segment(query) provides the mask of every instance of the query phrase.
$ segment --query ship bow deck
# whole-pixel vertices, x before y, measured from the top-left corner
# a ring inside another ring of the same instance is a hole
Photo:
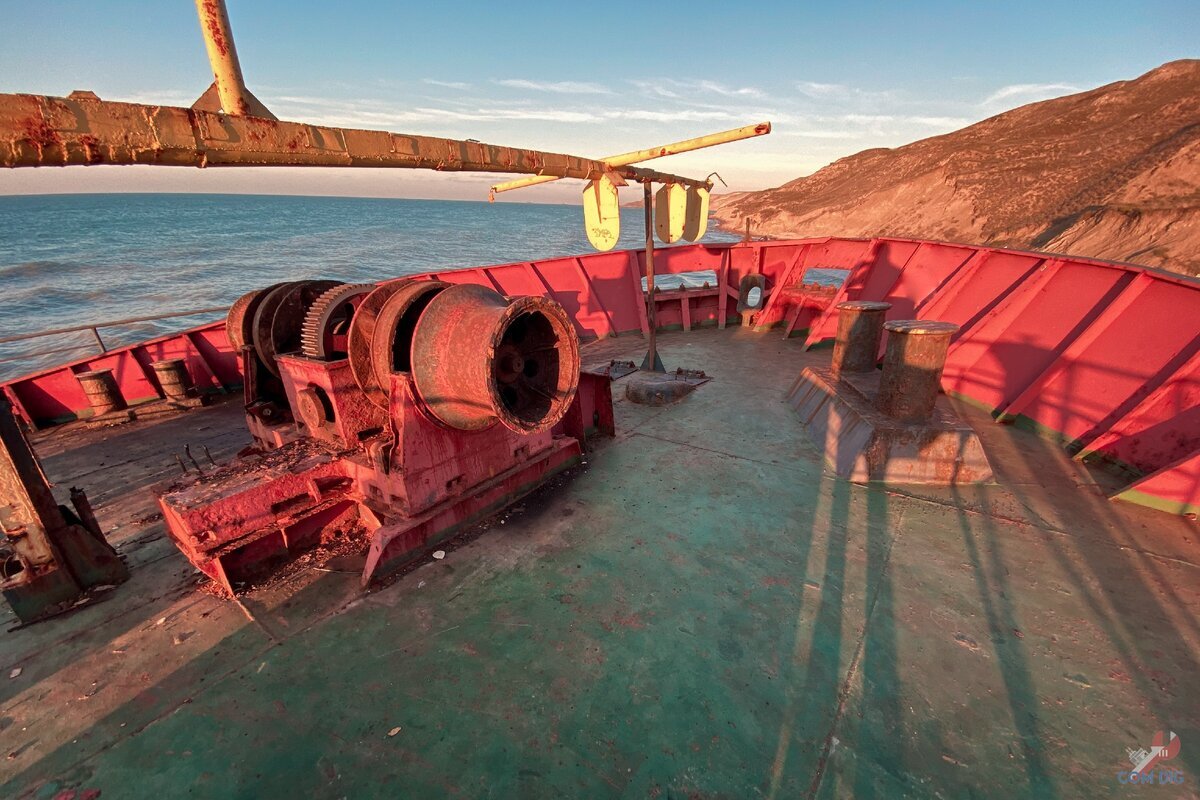
[[[63,618],[3,635],[0,723],[4,796],[97,788],[112,797],[207,796],[771,796],[1118,796],[1128,748],[1147,747],[1155,730],[1175,730],[1185,743],[1172,767],[1200,777],[1200,711],[1196,527],[1184,519],[1107,501],[1097,478],[1050,443],[958,404],[983,439],[998,483],[952,488],[904,488],[853,484],[833,477],[782,397],[802,366],[827,362],[829,352],[733,328],[659,335],[666,364],[706,370],[714,378],[675,407],[633,406],[614,383],[618,437],[598,444],[585,465],[387,585],[362,595],[354,558],[315,562],[232,603],[202,590],[190,565],[166,542],[147,487],[177,469],[172,455],[186,441],[228,456],[246,442],[238,408],[231,404],[90,434],[55,432],[39,444],[52,479],[86,485],[135,574],[107,599]],[[641,339],[621,337],[588,346],[584,362],[642,356]]]

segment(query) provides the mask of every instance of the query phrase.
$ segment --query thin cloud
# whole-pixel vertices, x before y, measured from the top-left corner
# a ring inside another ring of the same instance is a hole
[[[309,123],[336,126],[358,126],[393,129],[397,126],[415,122],[426,123],[524,121],[579,123],[600,122],[603,118],[587,111],[505,105],[497,106],[462,107],[454,109],[431,106],[404,107],[378,100],[340,100],[307,96],[283,96],[272,99],[279,113],[300,118]]]
[[[628,81],[646,96],[683,100],[689,100],[693,95],[706,94],[730,98],[764,98],[768,95],[762,90],[752,86],[731,86],[712,80],[681,80],[669,78],[661,78],[652,80],[634,80]]]
[[[1041,84],[1017,84],[1005,86],[995,91],[980,104],[986,107],[1002,105],[1009,106],[1021,105],[1062,95],[1080,91],[1079,87],[1064,83],[1045,83]]]
[[[763,91],[754,87],[728,87],[724,85],[713,81],[703,80],[698,82],[698,87],[703,91],[728,97],[751,97],[760,98],[766,96]]]
[[[627,81],[642,93],[648,96],[659,97],[670,99],[680,99],[679,94],[666,88],[659,82],[638,80]]]
[[[876,125],[893,123],[901,125],[935,127],[961,127],[968,124],[973,120],[962,117],[914,115],[895,115],[846,114],[842,115],[814,117],[813,120],[861,125]]]
[[[843,96],[851,93],[850,88],[842,84],[824,83],[805,81],[796,83],[796,88],[800,93],[815,99],[822,99],[834,96]]]
[[[422,82],[430,85],[463,91],[472,89],[471,84],[463,82],[446,81],[427,78]]]
[[[970,124],[975,120],[961,117],[923,116],[909,116],[907,117],[900,117],[901,121],[912,123],[912,124],[932,127],[958,129]]]
[[[537,81],[522,79],[501,79],[492,81],[497,84],[510,88],[562,94],[612,94],[611,90],[604,86],[595,83],[568,81],[551,82],[547,81]]]
[[[861,138],[865,133],[859,130],[818,129],[814,130],[808,129],[774,131],[773,135],[811,139],[824,139],[833,140],[856,139]]]
[[[836,120],[857,124],[872,124],[889,123],[895,121],[896,117],[889,115],[848,114],[840,117],[835,117]]]
[[[730,120],[735,119],[734,115],[721,111],[699,111],[691,110],[663,111],[636,109],[631,110],[605,111],[604,117],[610,119],[626,119],[661,122]]]
[[[901,99],[897,92],[890,90],[868,90],[837,83],[824,83],[809,81],[801,81],[794,84],[796,91],[809,100],[814,100],[824,104],[859,107],[898,103]]]
[[[401,107],[376,99],[345,100],[310,96],[283,95],[272,98],[269,104],[283,115],[315,124],[393,129],[409,123],[437,123],[521,121],[584,124],[592,124],[621,120],[665,123],[682,122],[729,121],[743,118],[726,110],[640,108],[636,107],[587,109],[538,107],[517,102],[497,105],[456,103],[454,108],[432,105]]]

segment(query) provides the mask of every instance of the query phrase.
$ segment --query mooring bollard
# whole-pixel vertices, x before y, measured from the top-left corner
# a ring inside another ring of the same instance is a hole
[[[893,419],[906,422],[924,422],[930,419],[935,405],[951,337],[960,327],[952,323],[926,320],[898,320],[885,323],[883,327],[889,334],[883,364],[883,370],[877,403],[880,410]]]
[[[128,404],[121,394],[111,369],[100,369],[77,373],[75,376],[88,399],[94,417],[99,417],[105,414],[126,409]]]
[[[153,361],[151,366],[167,400],[182,401],[194,396],[194,384],[186,368],[186,361],[182,358]]]
[[[846,301],[838,304],[839,318],[831,365],[834,377],[844,373],[869,372],[874,369],[882,336],[886,311],[891,308],[891,303],[872,301]]]

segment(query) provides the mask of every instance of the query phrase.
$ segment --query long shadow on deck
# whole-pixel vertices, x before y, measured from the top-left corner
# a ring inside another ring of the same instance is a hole
[[[1198,667],[1187,645],[1173,640],[1175,620],[1194,633],[1197,625],[1184,606],[1167,609],[1156,591],[1172,592],[1158,565],[1113,536],[1112,510],[1099,496],[1080,503],[1072,519],[1087,536],[1056,534],[1054,520],[1019,526],[986,513],[990,494],[1010,491],[1029,509],[1060,506],[1062,484],[1032,485],[1017,479],[1062,462],[1055,445],[1033,439],[1014,461],[995,461],[1003,486],[983,490],[983,514],[963,492],[928,501],[830,479],[786,406],[766,392],[782,392],[755,362],[738,363],[738,347],[764,347],[756,338],[729,338],[732,367],[679,406],[665,411],[623,410],[622,439],[592,455],[593,466],[550,502],[460,563],[471,573],[421,584],[416,573],[354,607],[341,576],[320,577],[271,614],[268,631],[247,623],[99,720],[74,743],[61,746],[7,781],[3,793],[16,796],[52,776],[62,786],[95,786],[120,794],[154,796],[186,788],[205,796],[494,794],[504,796],[711,795],[793,797],[986,794],[1055,797],[1111,786],[1125,746],[1146,746],[1142,709],[1101,708],[1052,671],[1057,654],[1046,644],[1055,621],[1033,616],[1042,597],[1027,585],[1047,577],[1019,573],[1022,546],[1048,548],[1055,569],[1069,577],[1096,625],[1158,725],[1195,742]],[[906,584],[925,551],[941,546],[967,563],[929,572],[966,596],[958,610],[980,611],[994,662],[973,651],[959,662],[991,677],[944,686],[920,672],[922,648],[955,647],[952,631],[927,620],[921,628],[900,628],[916,591],[935,609],[939,595]],[[1003,710],[979,731],[923,714],[952,699],[988,705],[992,685]],[[964,736],[976,752],[1005,763],[958,766],[939,761]],[[563,540],[503,554],[556,525]],[[1062,655],[1098,667],[1106,656],[1084,645]],[[1077,734],[1081,778],[1059,740]],[[918,510],[935,509],[938,530],[922,536]],[[757,391],[770,409],[747,416],[744,399]],[[927,707],[910,708],[913,691],[937,695]],[[1077,693],[1058,705],[1051,680]],[[1186,748],[1182,757],[1196,775],[1197,754]],[[1093,718],[1110,727],[1098,732],[1083,730]]]
[[[1145,545],[1120,532],[1130,518],[1116,515],[1110,502],[1096,491],[1081,486],[1071,498],[1055,495],[1047,485],[1013,483],[1009,488],[1036,516],[1038,508],[1060,508],[1069,500],[1070,527],[1065,534],[1046,534],[1043,540],[1057,567],[1070,577],[1074,592],[1079,595],[1113,651],[1109,674],[1082,676],[1095,685],[1115,681],[1135,686],[1145,706],[1111,711],[1118,718],[1107,723],[1128,738],[1113,742],[1112,781],[1118,769],[1128,769],[1123,748],[1148,747],[1154,731],[1175,731],[1185,740],[1200,741],[1200,664],[1187,640],[1180,637],[1179,625],[1196,633],[1198,622],[1161,570],[1161,559],[1144,551]],[[1022,454],[1025,474],[1036,474],[1047,464],[1061,463],[1064,456],[1055,443],[1030,435]],[[1160,512],[1146,511],[1149,521],[1163,523],[1162,532],[1182,532],[1187,523]],[[1191,776],[1200,776],[1200,748],[1182,748],[1180,757]],[[1057,529],[1056,521],[1047,520],[1046,527]],[[1182,567],[1196,575],[1195,564]],[[993,541],[989,546],[997,551],[1000,543]],[[1164,597],[1173,601],[1170,607],[1163,602]]]

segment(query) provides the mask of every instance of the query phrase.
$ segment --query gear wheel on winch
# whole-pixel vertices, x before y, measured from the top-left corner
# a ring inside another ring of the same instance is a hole
[[[342,284],[331,280],[306,280],[284,284],[264,295],[254,315],[252,342],[260,360],[270,373],[278,377],[280,373],[275,355],[298,352],[300,347],[300,330],[307,310],[323,292]]]
[[[332,360],[346,356],[350,324],[357,307],[377,285],[369,284],[342,284],[329,289],[320,295],[306,312],[301,330],[301,353],[308,358],[323,360]]]

